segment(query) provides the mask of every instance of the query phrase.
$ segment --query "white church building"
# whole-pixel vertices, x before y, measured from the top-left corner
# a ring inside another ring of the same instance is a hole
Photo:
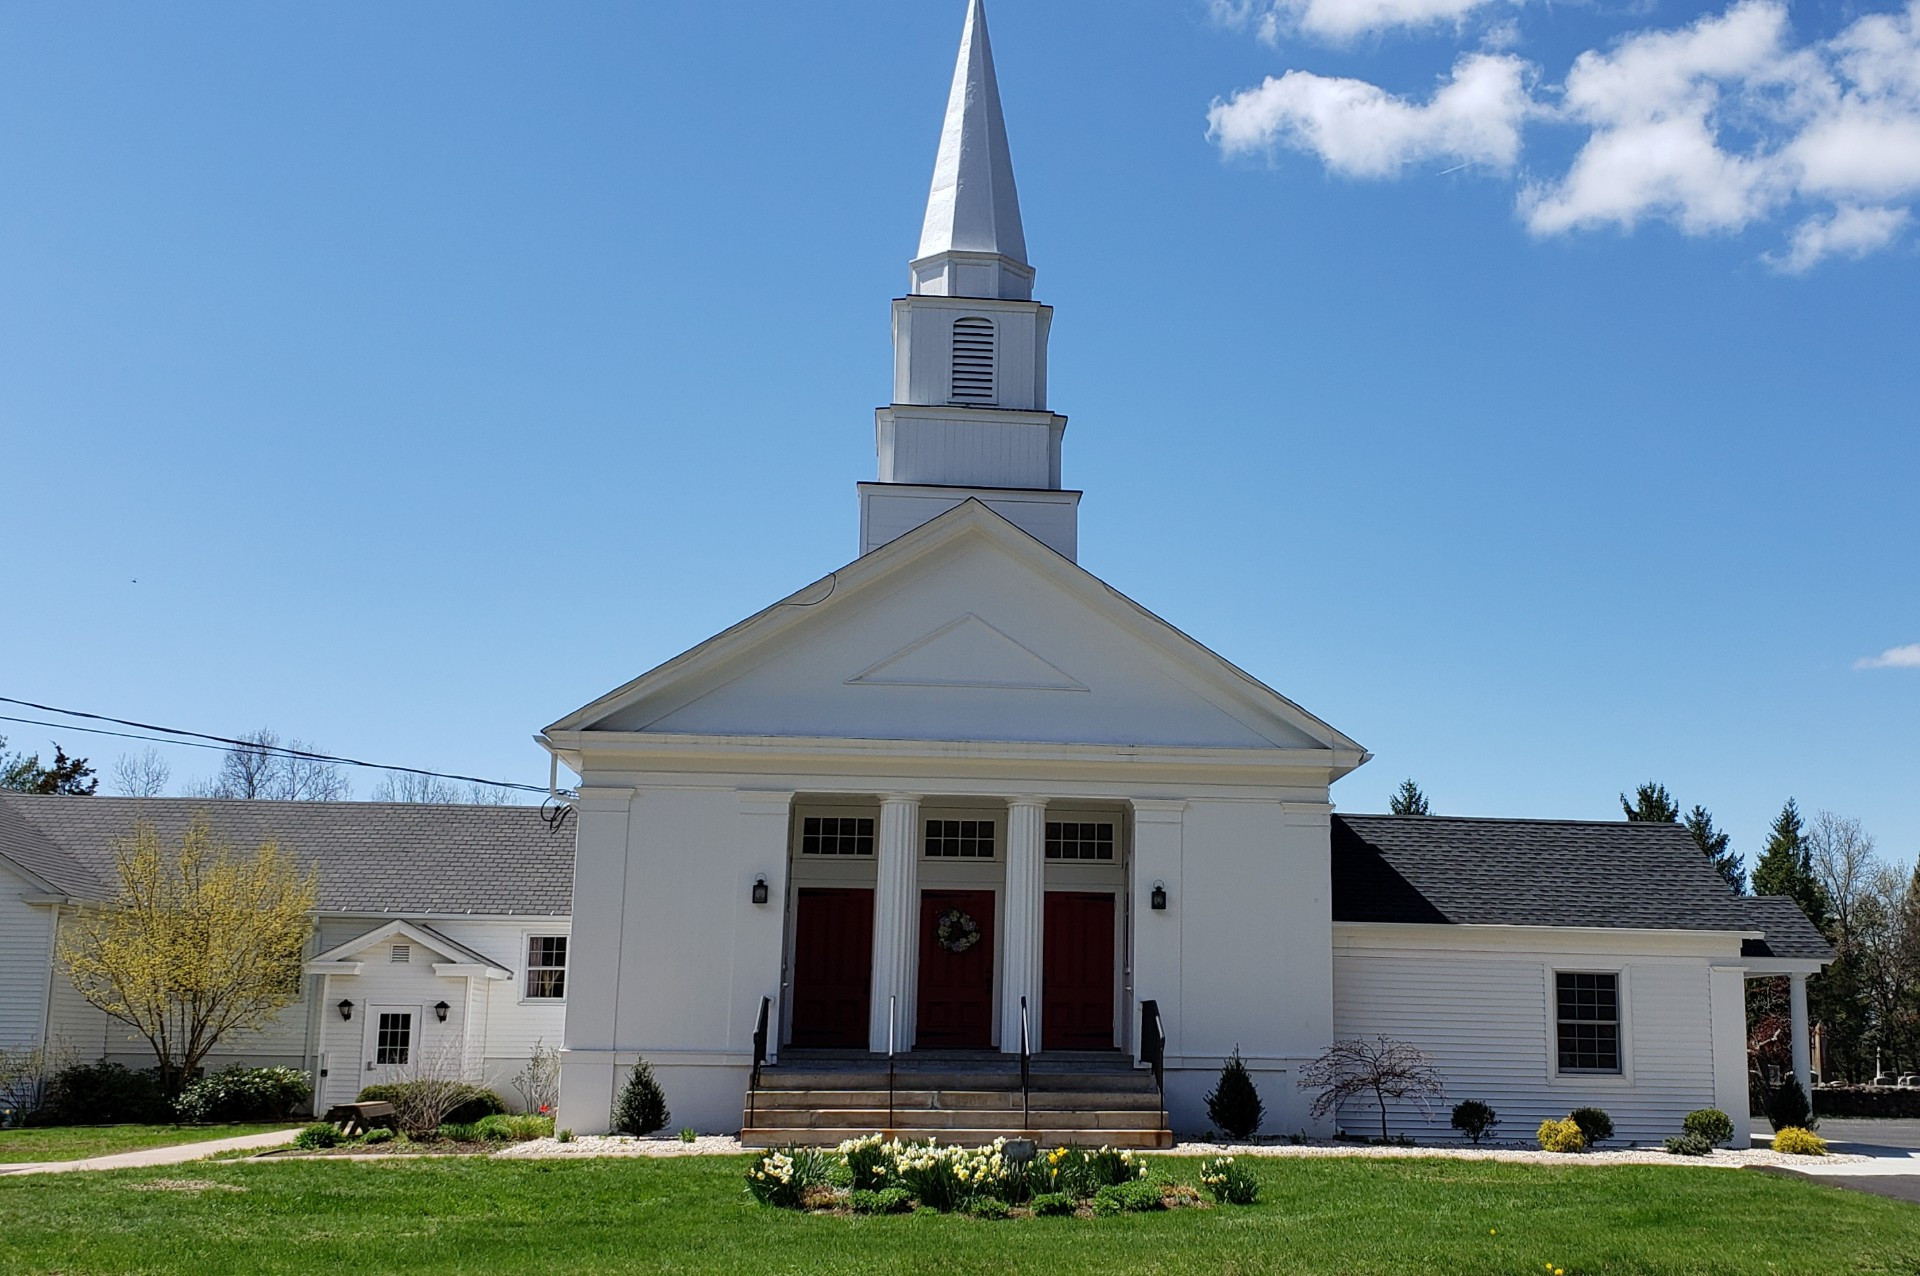
[[[1121,1130],[1138,1143],[1208,1127],[1203,1097],[1236,1047],[1259,1082],[1271,1132],[1330,1132],[1297,1084],[1300,1069],[1337,1038],[1387,1035],[1422,1047],[1448,1082],[1448,1100],[1480,1098],[1501,1111],[1509,1136],[1587,1103],[1609,1109],[1624,1140],[1664,1138],[1692,1108],[1722,1107],[1747,1135],[1746,977],[1791,975],[1805,1080],[1804,980],[1829,954],[1791,904],[1733,898],[1678,826],[1336,814],[1332,787],[1370,757],[1360,744],[1078,566],[1077,502],[1061,463],[1067,420],[1048,403],[1049,308],[1034,290],[982,4],[971,0],[908,294],[893,301],[893,402],[876,412],[878,478],[858,484],[859,557],[711,639],[551,724],[541,742],[580,777],[560,1124],[600,1132],[631,1065],[644,1056],[663,1084],[676,1126],[757,1132],[767,1141],[885,1126],[989,1133]],[[1077,1085],[1106,1097],[1081,1103],[954,1098],[987,1113],[902,1120],[901,1106],[941,1107],[940,1094],[1005,1093],[1023,1056],[1062,1093]],[[1445,1109],[1395,1111],[1395,1129],[1421,1137],[1450,1137]],[[1127,1097],[1164,1075],[1164,1112]],[[897,1075],[886,1121],[877,1118],[890,1054]],[[1366,1112],[1338,1116],[1364,1132]]]

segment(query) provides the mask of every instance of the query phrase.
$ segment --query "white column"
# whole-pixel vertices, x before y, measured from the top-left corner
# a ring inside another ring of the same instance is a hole
[[[1713,1066],[1715,1106],[1725,1112],[1733,1124],[1732,1148],[1741,1149],[1748,1147],[1751,1141],[1745,990],[1745,967],[1709,966],[1709,1011]]]
[[[1140,1002],[1150,999],[1157,1001],[1168,1038],[1168,1053],[1177,1054],[1184,1050],[1179,999],[1183,894],[1182,879],[1185,801],[1137,799],[1131,801],[1134,827],[1130,884],[1130,913],[1133,930],[1128,985],[1131,999],[1125,1012],[1129,1017],[1125,1036],[1137,1061],[1141,1046],[1138,1037]],[[1168,909],[1158,911],[1151,909],[1152,892],[1157,881],[1168,894]]]
[[[1810,1061],[1811,1057],[1806,975],[1801,973],[1790,974],[1791,1059],[1793,1072],[1810,1103],[1813,1097]]]
[[[1004,916],[1004,950],[1001,956],[1001,1052],[1017,1054],[1020,1048],[1021,998],[1027,999],[1028,1040],[1033,1051],[1039,1050],[1044,912],[1045,800],[1030,798],[1009,799]]]
[[[889,795],[882,797],[878,827],[869,1049],[879,1053],[888,1049],[890,1005],[895,1026],[894,1043],[901,1052],[912,1048],[916,1021],[914,995],[917,973],[920,894],[918,883],[919,839],[919,797],[910,795]]]

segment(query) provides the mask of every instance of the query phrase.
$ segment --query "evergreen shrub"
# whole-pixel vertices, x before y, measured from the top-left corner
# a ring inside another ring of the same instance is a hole
[[[254,1068],[236,1064],[189,1084],[173,1103],[179,1120],[191,1123],[283,1120],[312,1097],[312,1088],[306,1072],[291,1068]]]
[[[1683,1127],[1685,1134],[1703,1139],[1711,1146],[1729,1144],[1733,1137],[1733,1124],[1729,1116],[1721,1110],[1709,1108],[1691,1112],[1684,1118]]]
[[[1828,1154],[1827,1144],[1823,1138],[1806,1128],[1789,1126],[1776,1131],[1773,1142],[1775,1152],[1794,1155],[1823,1156]]]
[[[1586,1140],[1577,1122],[1570,1118],[1550,1119],[1542,1122],[1537,1133],[1537,1141],[1542,1149],[1551,1152],[1576,1153],[1586,1150]]]
[[[1466,1134],[1475,1146],[1499,1124],[1496,1111],[1482,1101],[1469,1099],[1456,1104],[1452,1111],[1451,1128]]]
[[[1812,1130],[1818,1127],[1810,1102],[1796,1075],[1789,1073],[1775,1090],[1767,1106],[1766,1116],[1776,1132],[1789,1128]]]
[[[1581,1107],[1572,1111],[1568,1116],[1579,1128],[1587,1146],[1593,1147],[1613,1136],[1614,1128],[1610,1115],[1602,1109],[1595,1107]]]
[[[636,1061],[612,1112],[612,1125],[615,1132],[638,1136],[650,1134],[664,1128],[671,1117],[661,1088],[654,1077],[648,1062],[643,1058]]]
[[[1259,1130],[1264,1118],[1264,1107],[1250,1073],[1245,1066],[1237,1046],[1224,1063],[1216,1087],[1204,1097],[1208,1114],[1215,1126],[1233,1138],[1244,1139],[1252,1137]]]
[[[1712,1141],[1700,1134],[1690,1132],[1679,1136],[1666,1139],[1664,1145],[1666,1151],[1670,1154],[1684,1156],[1705,1156],[1712,1152],[1714,1145]]]
[[[33,1115],[33,1123],[43,1125],[164,1123],[172,1121],[174,1113],[163,1091],[157,1068],[137,1071],[104,1060],[93,1064],[77,1064],[59,1070],[47,1085],[40,1110]]]

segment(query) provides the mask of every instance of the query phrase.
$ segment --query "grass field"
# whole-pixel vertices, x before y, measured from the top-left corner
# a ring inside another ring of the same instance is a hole
[[[233,1137],[292,1127],[297,1121],[262,1124],[162,1125],[123,1125],[76,1127],[53,1127],[0,1130],[0,1164],[75,1160],[149,1148]]]
[[[1920,1269],[1920,1208],[1753,1172],[1652,1167],[1564,1168],[1447,1160],[1254,1160],[1263,1185],[1258,1205],[1098,1219],[1027,1219],[991,1222],[931,1214],[866,1218],[810,1216],[760,1208],[741,1193],[743,1157],[650,1160],[219,1163],[81,1176],[0,1179],[0,1272],[119,1273],[486,1273],[1069,1272],[1395,1273],[1538,1274],[1549,1261],[1571,1276],[1604,1273],[1911,1273]],[[1192,1183],[1194,1162],[1162,1157],[1156,1172]]]

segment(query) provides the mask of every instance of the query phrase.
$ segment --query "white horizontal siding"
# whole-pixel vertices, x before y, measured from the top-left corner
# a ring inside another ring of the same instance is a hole
[[[1448,1127],[1451,1104],[1470,1097],[1490,1104],[1500,1116],[1497,1140],[1531,1140],[1540,1122],[1581,1106],[1603,1107],[1614,1119],[1616,1140],[1646,1142],[1676,1134],[1687,1111],[1714,1105],[1714,1084],[1708,963],[1704,958],[1521,952],[1477,953],[1380,949],[1340,943],[1334,955],[1334,1025],[1337,1038],[1385,1036],[1414,1043],[1432,1057],[1447,1086],[1447,1095],[1427,1115],[1414,1102],[1389,1103],[1389,1129],[1421,1139],[1460,1138]],[[1551,971],[1619,969],[1626,1003],[1623,1043],[1627,1075],[1619,1077],[1555,1076],[1553,1066],[1554,1029],[1550,1001]],[[1342,1107],[1340,1129],[1358,1134],[1378,1134],[1378,1108],[1371,1099]]]
[[[0,863],[0,1049],[40,1044],[47,989],[47,968],[52,909],[27,904],[22,896],[39,892],[38,886]]]

